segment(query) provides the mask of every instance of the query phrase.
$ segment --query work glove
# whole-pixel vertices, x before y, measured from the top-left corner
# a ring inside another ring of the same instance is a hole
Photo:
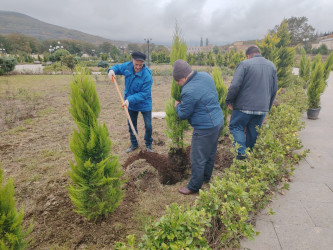
[[[109,69],[108,75],[111,80],[114,78],[116,78],[115,72],[111,69],[110,71]]]
[[[124,107],[125,105],[128,109],[129,105],[129,101],[127,100],[125,100],[125,101],[121,103],[121,104],[124,109]]]

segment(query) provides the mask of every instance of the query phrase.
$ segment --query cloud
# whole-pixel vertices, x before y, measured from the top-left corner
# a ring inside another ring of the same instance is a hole
[[[271,29],[285,18],[306,16],[310,25],[320,32],[332,31],[333,16],[330,12],[333,8],[333,0],[318,0],[314,2],[309,0],[260,0],[162,0],[158,1],[154,0],[99,0],[95,1],[63,0],[54,1],[36,0],[27,1],[23,0],[2,0],[1,9],[23,13],[45,22],[115,40],[123,40],[135,42],[144,42],[144,38],[152,38],[154,43],[171,44],[176,22],[181,29],[185,40],[190,43],[198,45],[201,37],[206,38],[213,44],[222,44],[236,41],[261,39]]]

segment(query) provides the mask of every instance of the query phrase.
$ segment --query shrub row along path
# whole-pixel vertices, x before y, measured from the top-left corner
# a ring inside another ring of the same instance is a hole
[[[310,153],[300,163],[296,168],[289,190],[282,194],[278,194],[268,206],[258,215],[255,229],[261,233],[256,237],[254,241],[248,240],[241,241],[242,249],[260,250],[258,249],[281,249],[285,250],[290,249],[319,249],[324,250],[333,249],[333,138],[333,72],[331,72],[327,87],[321,98],[321,104],[322,108],[319,115],[319,119],[315,120],[308,120],[305,113],[302,118],[305,122],[305,128],[300,132],[300,136],[305,148],[310,149]],[[272,208],[274,215],[268,215]]]

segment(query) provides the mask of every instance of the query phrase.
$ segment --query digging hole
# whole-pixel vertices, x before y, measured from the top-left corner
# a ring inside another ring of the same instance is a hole
[[[183,150],[171,150],[167,156],[161,155],[157,153],[153,152],[140,151],[138,155],[135,155],[127,159],[123,166],[125,169],[131,164],[135,161],[140,159],[144,159],[159,172],[159,179],[160,183],[170,185],[174,184],[184,179],[186,170],[189,164],[188,162],[188,158],[186,154]]]

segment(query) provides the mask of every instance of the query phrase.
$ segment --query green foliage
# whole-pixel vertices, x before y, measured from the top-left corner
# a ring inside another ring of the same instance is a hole
[[[271,34],[267,34],[263,40],[260,42],[262,43],[256,42],[258,47],[260,50],[262,55],[267,59],[271,61],[276,65],[277,64],[279,60],[278,55],[278,51],[277,44],[279,43],[280,39],[281,38],[278,38],[276,34],[270,35]]]
[[[302,16],[304,17],[292,17],[284,20],[287,24],[287,29],[290,34],[290,44],[291,46],[295,46],[303,43],[303,39],[309,39],[309,43],[314,41],[316,37],[314,32],[315,30],[312,26],[307,23],[308,19],[309,18]],[[280,25],[276,25],[274,29],[270,33],[275,33],[280,28],[281,24]]]
[[[215,83],[216,89],[218,96],[220,105],[223,112],[224,118],[224,126],[223,130],[221,134],[223,136],[227,133],[228,127],[228,118],[229,110],[226,105],[225,102],[228,90],[227,86],[224,84],[222,76],[222,72],[220,68],[218,67],[214,67],[213,70],[213,79]]]
[[[304,88],[304,81],[295,75],[291,75],[289,80],[293,82],[293,84],[289,84],[288,86],[290,87],[283,89],[284,93],[283,95],[279,95],[278,98],[282,103],[289,103],[287,104],[298,109],[300,113],[303,113],[307,108],[307,98],[306,91]],[[297,98],[294,97],[297,96]]]
[[[326,82],[332,69],[333,69],[333,51],[332,51],[327,58],[324,64],[324,78],[325,82]]]
[[[70,101],[71,107],[69,110],[77,125],[77,130],[73,128],[73,135],[70,141],[70,148],[74,154],[76,164],[70,163],[72,171],[68,173],[72,180],[73,184],[68,187],[69,195],[76,208],[76,212],[90,219],[95,220],[101,216],[105,216],[109,213],[113,212],[119,205],[123,196],[123,192],[120,187],[124,183],[121,179],[122,173],[117,157],[110,155],[111,143],[106,125],[99,124],[97,120],[100,112],[100,105],[96,90],[92,79],[88,74],[87,70],[79,67],[71,84],[71,94]]]
[[[213,54],[210,50],[207,55],[207,65],[211,66],[215,66],[215,61],[213,55]]]
[[[63,64],[73,71],[74,67],[75,67],[75,63],[74,56],[72,55],[63,55],[61,58],[61,63]]]
[[[316,56],[312,62],[311,67],[311,72],[314,71],[317,65],[317,64],[321,64],[322,62],[322,56],[319,54],[317,55]]]
[[[305,81],[305,85],[307,86],[310,79],[311,71],[311,58],[306,56],[306,52],[303,47],[301,51],[301,56],[299,68],[299,76]]]
[[[17,63],[17,62],[14,58],[8,57],[0,57],[0,75],[2,75],[11,72],[15,67]]]
[[[64,65],[60,62],[55,62],[50,65],[45,66],[43,70],[45,74],[46,73],[61,72],[63,72],[71,71],[68,67]]]
[[[324,73],[324,69],[323,65],[321,61],[319,61],[318,63],[317,61],[315,68],[312,72],[311,77],[311,81],[309,85],[307,90],[308,98],[308,104],[309,108],[315,109],[320,107],[320,97],[323,92],[324,92],[325,88]]]
[[[312,53],[315,54],[327,55],[329,52],[329,51],[326,44],[323,44],[321,45],[317,48],[312,49]]]
[[[24,212],[22,207],[19,213],[15,207],[16,202],[14,196],[14,185],[13,180],[9,179],[5,185],[4,182],[3,171],[0,164],[0,249],[16,249],[22,249],[26,248],[29,241],[27,237],[32,230],[32,224],[28,230],[26,230],[22,227],[22,223],[24,216]]]
[[[189,125],[187,121],[185,120],[180,120],[178,117],[176,110],[174,106],[174,101],[175,100],[171,99],[166,103],[166,117],[165,117],[167,125],[167,128],[165,132],[168,138],[170,138],[172,142],[171,148],[176,149],[180,148],[184,148],[184,138],[185,136],[184,131],[188,129]]]
[[[222,57],[222,63],[223,65],[232,69],[233,69],[242,61],[246,59],[246,58],[245,54],[241,51],[236,51],[233,49],[232,49],[228,51],[224,53],[224,54]]]
[[[280,40],[277,44],[279,60],[276,65],[277,69],[277,73],[279,81],[283,83],[284,79],[289,75],[291,74],[295,56],[295,48],[289,47],[290,43],[290,33],[287,29],[287,22],[283,20],[280,27],[277,32],[277,37],[281,38],[280,39]],[[281,87],[286,87],[282,85]]]
[[[53,59],[52,61],[61,61],[61,58],[66,55],[70,55],[70,53],[65,49],[60,49],[56,50],[53,54],[52,53]]]
[[[139,246],[140,249],[210,249],[206,239],[204,236],[205,228],[210,226],[209,222],[210,220],[210,215],[203,210],[190,209],[189,207],[185,208],[176,204],[172,204],[171,206],[166,208],[166,214],[159,219],[159,220],[146,228],[146,234],[142,237],[142,242]]]
[[[166,118],[167,126],[166,135],[171,139],[173,144],[171,147],[175,149],[183,148],[184,144],[183,140],[184,136],[184,131],[189,128],[188,122],[185,120],[179,120],[176,110],[174,106],[174,100],[180,101],[181,92],[181,88],[173,78],[171,86],[171,95],[172,99],[166,103]],[[176,60],[181,59],[186,61],[187,57],[187,48],[186,44],[181,35],[177,25],[176,25],[175,29],[175,33],[173,39],[172,49],[170,55],[170,62],[172,66]]]
[[[99,67],[105,68],[109,68],[109,63],[105,61],[99,61],[97,65]]]
[[[259,45],[258,41],[257,44],[260,49],[262,55],[267,59],[272,61],[275,65],[277,69],[277,74],[279,82],[279,87],[286,87],[285,79],[291,74],[295,56],[295,48],[289,47],[290,43],[290,33],[287,28],[287,23],[285,19],[279,27],[276,33],[272,34],[268,34],[262,41]]]
[[[168,54],[167,55],[166,51],[158,51],[160,52],[153,51],[151,55],[151,59],[153,63],[161,64],[162,63],[170,63],[170,58]]]

